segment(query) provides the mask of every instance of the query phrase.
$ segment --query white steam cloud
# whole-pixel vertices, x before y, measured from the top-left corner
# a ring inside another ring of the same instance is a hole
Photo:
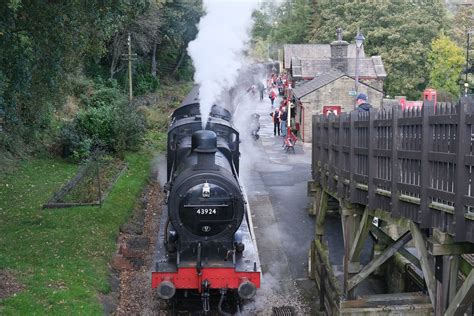
[[[188,52],[192,59],[195,69],[194,81],[200,85],[199,97],[203,128],[206,126],[212,106],[218,99],[221,93],[234,85],[238,72],[244,61],[243,53],[248,45],[252,23],[251,15],[257,4],[257,0],[204,0],[204,7],[206,11],[206,15],[202,17],[198,25],[199,32],[196,39],[189,44]]]

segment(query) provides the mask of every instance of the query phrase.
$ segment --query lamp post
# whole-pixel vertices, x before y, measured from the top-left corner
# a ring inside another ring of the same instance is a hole
[[[473,30],[467,32],[466,54],[466,64],[464,85],[465,91],[465,96],[467,96],[469,86],[468,79],[468,75],[471,71],[470,64],[469,56],[470,44],[470,37],[474,32]]]
[[[468,31],[467,33],[467,37],[466,54],[466,65],[465,80],[466,84],[468,81],[469,63],[469,58],[470,40],[470,35],[474,33],[474,31]]]
[[[365,38],[362,33],[358,30],[357,34],[355,38],[356,48],[356,55],[355,74],[355,89],[356,93],[358,93],[359,75],[359,60],[360,50],[362,46],[365,39]]]

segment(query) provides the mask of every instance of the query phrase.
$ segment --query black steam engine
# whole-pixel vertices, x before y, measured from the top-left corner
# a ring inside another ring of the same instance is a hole
[[[245,196],[238,178],[239,164],[239,132],[231,125],[232,111],[229,107],[213,105],[206,129],[203,130],[199,108],[197,85],[181,105],[172,115],[170,127],[168,131],[167,158],[167,183],[165,187],[167,194],[167,208],[163,212],[159,236],[156,249],[156,259],[155,270],[152,274],[152,286],[161,298],[168,300],[176,297],[177,290],[185,296],[199,293],[205,313],[210,310],[209,298],[212,292],[217,292],[220,296],[218,307],[221,312],[222,303],[226,296],[235,295],[239,300],[252,298],[260,284],[260,269],[258,255],[249,224],[248,210]]]

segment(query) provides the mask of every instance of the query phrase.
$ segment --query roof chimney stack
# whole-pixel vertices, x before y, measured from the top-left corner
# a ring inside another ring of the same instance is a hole
[[[350,44],[342,39],[342,29],[339,27],[336,32],[338,38],[330,44],[331,48],[331,68],[335,68],[344,73],[347,73],[348,65],[348,45]]]

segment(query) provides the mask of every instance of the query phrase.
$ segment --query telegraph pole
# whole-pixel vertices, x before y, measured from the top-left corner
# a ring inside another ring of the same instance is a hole
[[[129,101],[131,105],[133,95],[132,84],[132,67],[131,48],[131,36],[129,32],[128,37],[128,64],[129,82]]]
[[[132,54],[131,45],[131,35],[132,34],[128,33],[127,43],[128,49],[128,53],[126,54],[122,54],[122,59],[124,60],[128,60],[128,71],[129,91],[129,104],[133,103],[132,102],[133,95],[132,80],[132,60],[134,60],[137,58],[137,54]]]

